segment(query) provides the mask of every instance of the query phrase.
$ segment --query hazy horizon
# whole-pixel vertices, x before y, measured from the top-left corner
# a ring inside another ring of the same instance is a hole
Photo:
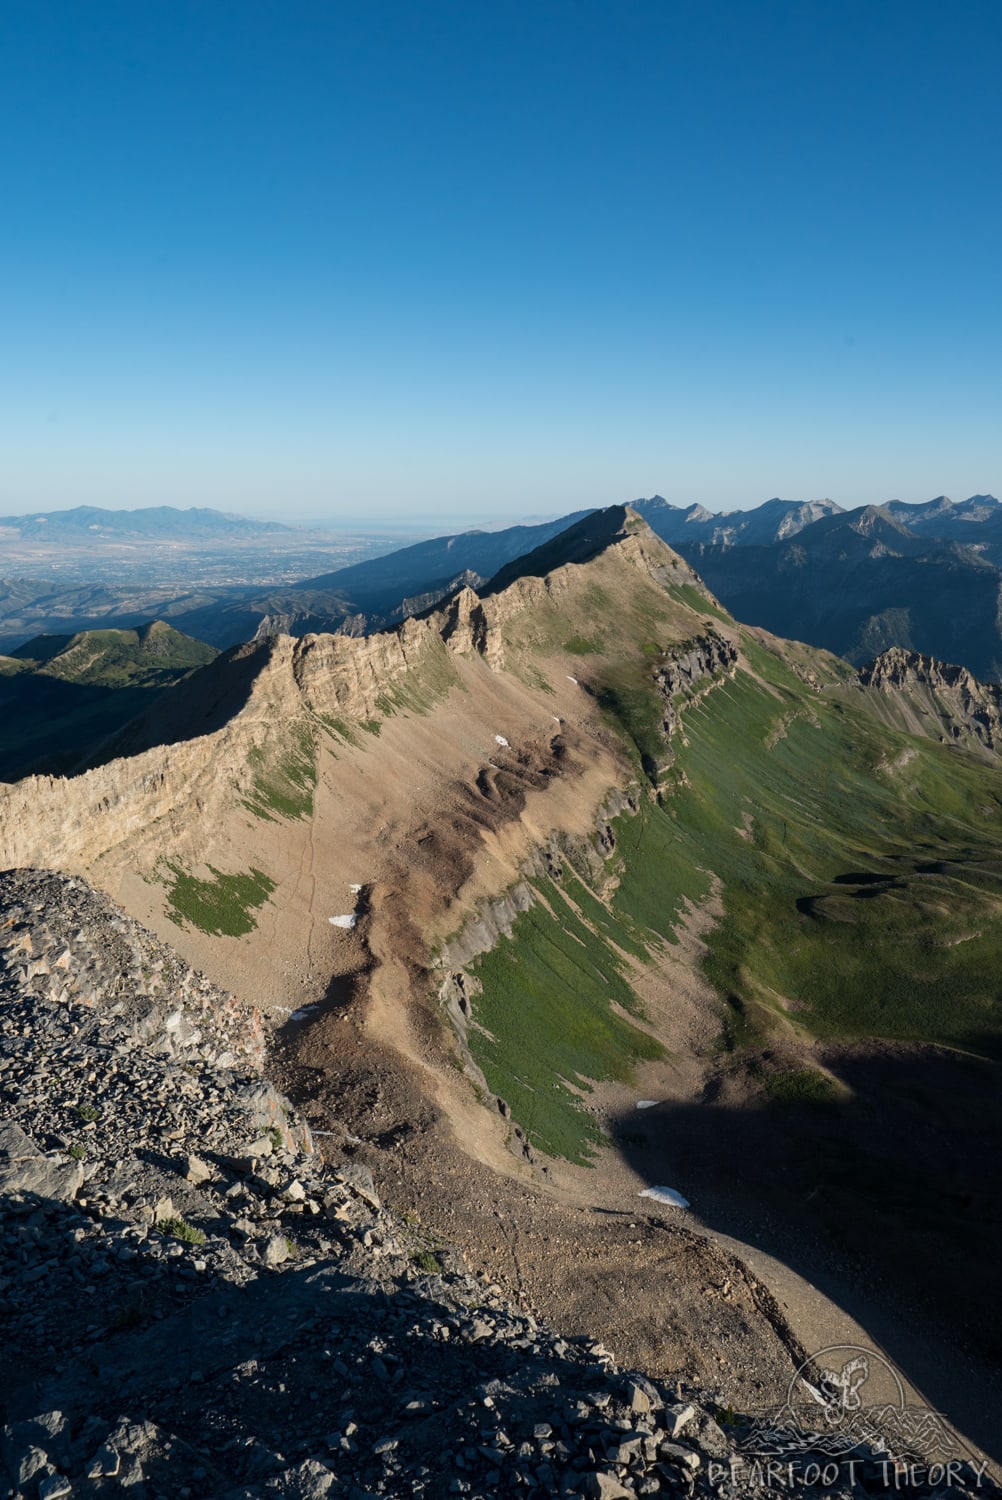
[[[421,511],[373,518],[347,511],[342,517],[279,515],[261,509],[254,511],[214,505],[174,505],[163,501],[164,506],[183,512],[192,509],[209,509],[264,522],[276,522],[295,527],[352,531],[428,531],[441,525],[445,530],[498,529],[513,526],[543,524],[580,510],[597,509],[657,497],[682,510],[698,504],[717,515],[754,511],[777,500],[787,504],[803,504],[832,501],[846,511],[892,503],[923,505],[944,497],[958,503],[976,496],[929,496],[924,499],[906,499],[896,496],[845,505],[830,496],[814,496],[798,500],[775,496],[718,511],[701,501],[669,499],[656,490],[649,496],[634,496],[629,499],[604,500],[595,506],[572,504],[566,510],[557,508],[531,513],[513,511],[509,514],[480,514],[474,508],[463,518]],[[0,520],[16,516],[24,517],[44,513],[42,506],[19,511],[4,511]],[[147,506],[105,504],[92,507],[112,511],[128,511],[155,508]],[[79,508],[74,503],[44,507],[51,513],[67,512]],[[996,498],[987,491],[977,491],[975,495]],[[458,520],[466,523],[450,527],[450,523]]]

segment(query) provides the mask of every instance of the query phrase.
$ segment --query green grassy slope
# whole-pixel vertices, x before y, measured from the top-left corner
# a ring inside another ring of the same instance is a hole
[[[658,646],[587,662],[592,688],[635,759],[640,809],[616,819],[617,849],[599,877],[585,864],[564,882],[571,905],[550,884],[540,904],[517,920],[512,936],[474,966],[484,992],[475,999],[470,1045],[492,1089],[510,1101],[514,1116],[540,1147],[577,1160],[586,1160],[600,1134],[586,1108],[588,1079],[629,1077],[633,1062],[656,1051],[652,1038],[626,1018],[637,1010],[626,979],[625,956],[673,942],[685,902],[706,902],[716,884],[724,912],[707,939],[706,973],[721,996],[723,1044],[750,1053],[768,1038],[921,1039],[998,1058],[1002,1050],[1002,857],[1002,772],[970,756],[887,728],[859,695],[850,701],[804,682],[806,668],[820,685],[839,681],[841,665],[805,647],[767,649],[748,634],[743,641],[743,668],[684,709],[683,730],[667,753],[659,728],[665,706],[652,685]],[[770,1090],[779,1101],[820,1094],[795,1079]],[[595,615],[590,637],[603,639],[605,622]]]
[[[998,770],[931,743],[889,732],[861,705],[851,707],[810,692],[777,656],[752,646],[751,659],[778,697],[743,672],[692,709],[684,721],[688,745],[678,751],[678,785],[646,819],[669,824],[673,835],[652,856],[642,844],[627,865],[622,891],[683,888],[698,868],[713,872],[723,883],[724,917],[709,938],[708,974],[746,1026],[761,1032],[771,1014],[816,1036],[920,1038],[978,1050],[996,1050],[1002,1033],[1002,1000],[994,981],[1002,951],[1002,861],[996,858],[1002,823],[1002,777]]]

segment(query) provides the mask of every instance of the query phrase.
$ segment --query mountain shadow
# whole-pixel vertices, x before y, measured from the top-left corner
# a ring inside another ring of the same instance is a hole
[[[1002,1231],[999,1161],[1002,1156],[1002,1101],[998,1063],[938,1047],[877,1042],[821,1046],[817,1055],[844,1087],[836,1096],[796,1099],[798,1074],[774,1071],[778,1062],[768,1051],[746,1065],[751,1097],[742,1105],[733,1087],[713,1085],[701,1101],[660,1104],[616,1121],[614,1138],[630,1165],[651,1184],[678,1188],[707,1226],[767,1253],[819,1288],[869,1330],[928,1400],[997,1458],[1001,1456],[997,1415],[1002,1386],[1002,1304],[998,1296],[997,1249]]]
[[[119,733],[110,735],[88,757],[87,766],[95,766],[120,757],[136,755],[160,745],[179,743],[218,732],[247,704],[256,678],[271,657],[271,642],[266,640],[234,646],[180,682],[166,694],[130,720]]]
[[[193,669],[212,660],[216,653],[212,647],[181,634],[160,620],[133,630],[103,630],[36,637],[0,661],[0,779],[15,780],[29,774],[69,775],[106,739],[153,706]]]
[[[28,775],[70,775],[93,748],[137,716],[151,708],[169,689],[143,688],[114,689],[39,676],[26,679],[0,678],[0,781],[16,781]]]

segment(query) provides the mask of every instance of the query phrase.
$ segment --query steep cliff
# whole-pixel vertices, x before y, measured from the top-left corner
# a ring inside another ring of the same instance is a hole
[[[859,670],[858,681],[863,688],[875,690],[875,708],[886,721],[913,733],[967,749],[994,760],[1002,751],[1002,686],[978,681],[965,667],[944,663],[922,654],[893,647]]]

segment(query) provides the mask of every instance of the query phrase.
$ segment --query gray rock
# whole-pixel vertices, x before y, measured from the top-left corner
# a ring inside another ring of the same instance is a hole
[[[583,1494],[591,1500],[634,1500],[634,1491],[623,1486],[616,1475],[607,1471],[600,1471],[586,1475],[583,1482]]]
[[[261,1257],[265,1265],[272,1267],[278,1266],[289,1259],[290,1253],[288,1242],[286,1237],[280,1234],[276,1234],[269,1237],[263,1246],[261,1252]]]
[[[264,1131],[278,1130],[284,1149],[297,1153],[301,1151],[311,1152],[313,1148],[312,1138],[305,1122],[298,1121],[288,1099],[265,1079],[238,1085],[233,1092],[234,1102],[247,1114],[253,1125]]]
[[[369,1206],[378,1211],[381,1207],[370,1169],[363,1164],[352,1162],[340,1167],[336,1176],[351,1188],[354,1193],[363,1199]]]
[[[707,1415],[699,1424],[697,1430],[697,1436],[700,1447],[712,1458],[721,1459],[729,1457],[733,1450],[734,1446],[717,1422],[711,1417]]]
[[[38,1494],[39,1500],[61,1500],[72,1493],[72,1484],[67,1478],[58,1473],[54,1473],[42,1479],[38,1488]]]
[[[120,1457],[116,1449],[109,1444],[103,1444],[98,1450],[87,1469],[87,1477],[92,1479],[117,1476],[120,1469]]]
[[[628,1396],[631,1411],[636,1414],[648,1413],[651,1409],[651,1401],[646,1391],[635,1381],[631,1381],[628,1387]]]
[[[60,1156],[45,1155],[16,1123],[8,1122],[0,1127],[0,1193],[31,1193],[45,1199],[68,1202],[74,1198],[84,1182],[84,1167],[80,1161],[67,1161]]]
[[[631,1460],[639,1456],[643,1439],[639,1436],[632,1436],[620,1442],[615,1452],[615,1461],[621,1465],[628,1465]]]
[[[268,1488],[280,1494],[283,1500],[323,1500],[330,1492],[337,1481],[335,1474],[316,1459],[309,1459],[294,1467],[286,1469],[284,1473],[269,1482]]]
[[[695,1419],[697,1415],[696,1409],[693,1405],[683,1403],[667,1407],[665,1413],[665,1428],[670,1439],[678,1438]]]
[[[38,1472],[45,1472],[51,1468],[47,1453],[34,1443],[18,1453],[12,1451],[5,1454],[6,1465],[17,1488],[24,1488]]]
[[[697,1452],[674,1443],[668,1442],[662,1442],[659,1446],[658,1451],[660,1456],[669,1463],[690,1470],[698,1469],[701,1465],[701,1457]]]

